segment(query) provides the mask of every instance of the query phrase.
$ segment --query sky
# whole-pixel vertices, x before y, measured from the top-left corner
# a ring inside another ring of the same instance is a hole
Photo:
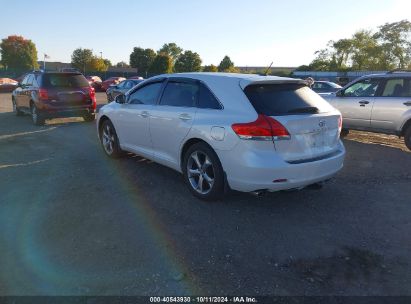
[[[174,42],[184,49],[199,53],[204,64],[218,65],[224,56],[228,54],[236,66],[268,66],[272,61],[274,66],[292,67],[310,63],[315,56],[314,52],[325,47],[328,41],[349,37],[356,31],[362,29],[376,30],[379,25],[411,18],[411,0],[346,0],[342,1],[306,0],[183,0],[166,1],[162,0],[101,0],[97,1],[79,0],[0,0],[0,39],[16,34],[31,40],[36,44],[39,60],[43,59],[44,52],[50,56],[50,61],[70,62],[73,50],[80,47],[92,49],[95,54],[100,56],[100,52],[114,64],[120,61],[129,61],[129,56],[135,46],[157,50],[165,43]]]

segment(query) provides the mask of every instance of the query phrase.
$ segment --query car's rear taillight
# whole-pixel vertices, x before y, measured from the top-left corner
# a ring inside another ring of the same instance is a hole
[[[39,98],[42,100],[48,100],[49,98],[47,89],[41,88],[39,88],[38,93]]]
[[[92,109],[95,110],[96,108],[96,99],[95,90],[94,88],[90,86],[91,87],[87,87],[87,88],[89,95],[90,98],[92,103]]]
[[[242,139],[255,140],[279,140],[290,139],[290,135],[287,129],[279,122],[271,117],[259,114],[257,119],[253,122],[247,123],[237,123],[232,125],[232,128],[237,135]]]
[[[340,133],[342,129],[342,117],[340,114],[338,121],[338,127]]]

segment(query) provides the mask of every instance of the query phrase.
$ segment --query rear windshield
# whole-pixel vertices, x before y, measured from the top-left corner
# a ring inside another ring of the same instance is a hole
[[[262,85],[260,84],[247,86],[244,91],[250,102],[258,113],[270,116],[276,116],[302,114],[312,114],[329,112],[333,109],[324,99],[305,85],[293,83],[291,84],[270,84]]]
[[[89,86],[89,82],[87,80],[83,75],[79,74],[45,74],[43,77],[43,86],[46,87],[65,87],[70,88],[87,87]]]

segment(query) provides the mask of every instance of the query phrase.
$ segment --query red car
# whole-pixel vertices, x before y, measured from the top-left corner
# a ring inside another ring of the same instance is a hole
[[[121,77],[111,77],[102,82],[101,89],[105,92],[110,85],[115,85],[126,79],[127,78]]]
[[[102,83],[102,79],[98,76],[86,76],[86,78],[91,86],[96,90],[94,91],[100,91],[101,89]]]
[[[8,78],[0,78],[0,92],[12,92],[17,86],[18,82],[15,80]]]

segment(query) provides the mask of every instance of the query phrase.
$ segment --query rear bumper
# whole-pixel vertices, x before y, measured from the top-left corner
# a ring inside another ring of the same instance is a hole
[[[42,108],[44,109],[40,109],[43,116],[47,118],[48,117],[63,117],[82,116],[88,114],[96,114],[96,110],[92,108],[94,107],[87,105],[89,106],[79,106],[66,108],[46,107]]]
[[[227,176],[228,183],[231,189],[246,192],[250,192],[260,190],[264,190],[272,192],[277,191],[303,187],[332,178],[336,173],[342,169],[345,155],[345,148],[340,140],[339,146],[337,151],[329,156],[313,161],[295,164],[291,164],[285,161],[275,153],[267,153],[267,151],[247,151],[238,146],[233,151],[217,151]]]

